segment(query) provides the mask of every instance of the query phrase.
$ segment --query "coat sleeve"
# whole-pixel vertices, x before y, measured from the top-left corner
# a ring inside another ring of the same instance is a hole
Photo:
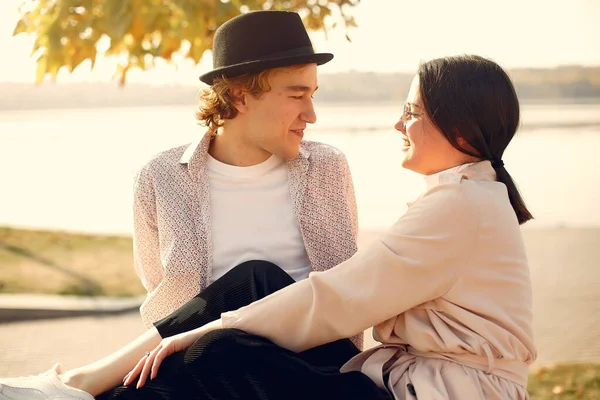
[[[339,263],[345,261],[356,253],[358,246],[358,215],[356,197],[351,172],[346,158],[344,154],[340,152],[339,157],[339,174],[342,190],[342,196],[341,201],[343,205],[342,209],[343,213],[341,217],[340,226],[344,227],[340,233],[346,236],[341,239],[342,244],[337,247],[347,249],[347,254],[344,254],[342,259],[335,262]],[[350,339],[361,352],[364,347],[364,334],[362,331],[350,337]]]
[[[437,186],[424,194],[381,238],[343,263],[327,271],[312,273],[307,280],[298,282],[248,306],[222,315],[223,327],[239,329],[268,338],[281,346],[294,351],[300,351],[356,334],[367,328],[393,318],[407,310],[427,301],[440,297],[449,290],[457,279],[459,268],[468,258],[469,247],[474,242],[477,229],[477,218],[461,188],[460,183]]]
[[[160,258],[158,229],[157,224],[156,205],[154,185],[150,176],[146,168],[142,168],[136,175],[134,182],[133,207],[133,253],[135,270],[142,283],[146,290],[150,293],[159,285],[163,278],[163,270]]]

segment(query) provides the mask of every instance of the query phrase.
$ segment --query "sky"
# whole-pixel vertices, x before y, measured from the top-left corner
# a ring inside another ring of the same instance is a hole
[[[477,54],[493,59],[506,68],[525,67],[554,67],[562,65],[600,65],[600,0],[506,0],[500,1],[478,0],[363,0],[352,12],[359,26],[347,32],[353,41],[347,42],[343,28],[330,31],[327,40],[322,33],[313,33],[311,37],[316,50],[335,53],[335,60],[319,68],[321,73],[332,73],[351,70],[383,72],[414,72],[420,61],[442,56],[465,53]],[[35,76],[35,60],[30,57],[32,39],[23,34],[12,38],[12,32],[19,15],[17,9],[22,0],[1,0],[0,5],[0,45],[3,60],[0,64],[0,81],[34,82]],[[129,82],[158,83],[196,83],[198,75],[211,69],[212,62],[209,51],[198,66],[188,60],[177,67],[160,62],[154,70],[144,72],[132,71],[128,76]],[[98,61],[92,72],[88,63],[81,65],[72,76],[61,72],[58,82],[83,81],[112,81],[116,60],[106,59]]]

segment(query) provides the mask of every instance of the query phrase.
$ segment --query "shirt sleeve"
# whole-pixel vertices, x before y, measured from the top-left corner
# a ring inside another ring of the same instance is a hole
[[[352,240],[356,243],[358,239],[358,215],[355,191],[351,172],[346,157],[342,154],[340,154],[340,163],[341,167],[340,176],[343,183],[345,207],[348,213],[348,219],[350,223],[351,229]]]
[[[222,315],[223,327],[239,329],[268,338],[281,346],[294,351],[301,351],[361,332],[365,329],[393,318],[411,308],[441,296],[449,290],[457,279],[459,268],[468,258],[469,247],[475,241],[477,222],[460,183],[437,186],[427,192],[378,240],[343,263],[327,271],[312,273],[308,279],[298,282],[248,306]]]
[[[352,176],[347,160],[344,154],[340,152],[339,159],[339,165],[340,169],[339,176],[342,184],[343,196],[341,200],[344,202],[342,208],[345,215],[343,215],[339,225],[343,228],[341,233],[346,236],[339,245],[340,249],[343,242],[345,247],[345,243],[351,244],[348,246],[349,251],[345,257],[336,262],[343,262],[355,254],[358,248],[358,215],[356,199]],[[360,351],[364,348],[364,334],[362,331],[349,338]]]
[[[162,280],[163,276],[163,270],[160,258],[158,230],[156,219],[156,203],[154,190],[154,186],[146,168],[144,168],[139,171],[134,180],[133,211],[133,253],[135,270],[143,285],[149,293],[155,290]]]

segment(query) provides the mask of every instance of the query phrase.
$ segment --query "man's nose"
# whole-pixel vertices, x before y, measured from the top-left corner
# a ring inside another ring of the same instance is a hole
[[[301,117],[302,120],[308,123],[314,124],[317,120],[316,112],[315,112],[313,103],[311,100],[306,109],[302,112]]]

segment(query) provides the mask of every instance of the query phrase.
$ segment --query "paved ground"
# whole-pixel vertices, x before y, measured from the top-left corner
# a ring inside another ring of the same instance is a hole
[[[550,231],[526,231],[525,236],[530,259],[534,292],[534,311],[535,315],[534,332],[539,352],[538,365],[560,362],[571,362],[600,361],[600,236],[597,230],[573,229],[557,229]],[[140,334],[143,329],[137,311],[120,315],[55,319],[0,324],[0,377],[37,373],[50,367],[59,360],[67,368],[90,362],[111,352]],[[363,243],[368,240],[363,237]]]
[[[51,367],[55,362],[60,362],[67,368],[79,366],[104,356],[117,349],[144,331],[138,312],[131,312],[126,314],[114,316],[82,317],[59,319],[9,323],[0,325],[0,376],[12,376],[27,375],[43,371]]]

